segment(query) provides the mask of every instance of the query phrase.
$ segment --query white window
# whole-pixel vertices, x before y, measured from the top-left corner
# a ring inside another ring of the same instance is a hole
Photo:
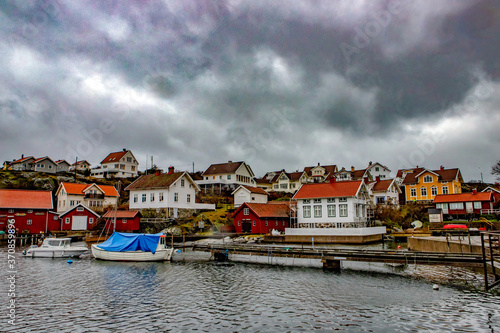
[[[422,187],[421,190],[421,195],[422,197],[426,197],[427,195],[427,189],[426,187]]]
[[[411,188],[410,191],[410,196],[412,197],[416,197],[416,188]]]
[[[184,187],[185,185],[185,180],[183,179],[181,179],[181,187]]]
[[[336,205],[327,205],[328,215],[328,217],[336,217]]]
[[[142,195],[142,202],[146,202],[146,195],[144,192]]]
[[[33,213],[33,210],[27,210],[27,213]]]
[[[187,194],[187,203],[190,203],[190,194]]]
[[[288,184],[284,183],[285,184],[280,184],[280,188],[283,189],[288,189]]]
[[[335,202],[335,198],[328,198],[327,201],[329,203],[334,203]]]
[[[70,224],[70,219],[68,216],[65,220],[65,224]]]
[[[249,208],[244,208],[244,215],[249,215]]]
[[[82,207],[77,207],[76,211],[80,212],[84,211],[84,208]]]
[[[159,194],[159,200],[160,202],[164,201],[164,194],[165,193],[161,192]]]
[[[133,200],[135,203],[138,202],[138,194],[134,194],[134,196]]]
[[[481,202],[474,202],[473,206],[474,204],[474,209],[479,209],[483,208],[481,206]]]
[[[347,217],[348,215],[348,213],[347,204],[340,204],[339,207],[339,213],[340,217]]]
[[[320,205],[315,205],[314,208],[314,217],[317,218],[321,218],[322,216],[322,206]]]
[[[447,209],[447,204],[445,203],[437,203],[436,205],[436,209],[440,209],[444,210]]]
[[[32,220],[30,219],[27,220],[27,225],[32,225]]]
[[[13,209],[9,209],[8,212],[9,213],[14,213],[14,210]]]
[[[231,179],[231,175],[227,175],[227,179],[230,180]],[[255,220],[254,222],[254,227],[255,225]]]
[[[122,219],[122,223],[125,223],[123,224],[127,223],[127,219]]]
[[[347,202],[347,198],[345,197],[341,197],[343,198],[339,198],[339,202]]]
[[[451,203],[449,204],[450,210],[460,210],[464,208],[463,203],[461,202],[457,203]]]
[[[425,177],[424,175],[423,181],[424,179],[424,183],[429,183],[433,182],[433,177],[430,175],[426,175]]]
[[[174,193],[174,202],[178,202],[178,193]]]
[[[241,221],[239,219],[238,223],[238,226],[241,226]]]
[[[71,200],[70,203],[70,207],[74,206],[75,205],[75,201],[73,200]]]
[[[150,193],[150,202],[154,202],[155,201],[155,197],[154,193]]]
[[[256,226],[256,222],[257,221],[253,220],[253,226]]]
[[[94,220],[94,218],[89,218],[89,224],[93,224]]]
[[[303,217],[306,218],[310,218],[311,216],[311,206],[304,206],[303,209]]]
[[[437,192],[437,187],[433,186],[432,188],[431,186],[431,194],[432,196],[436,196],[438,191]]]
[[[314,201],[312,202],[317,203],[321,203],[321,199],[314,199]]]
[[[449,194],[448,187],[449,186],[445,186],[442,188],[443,194]]]
[[[268,221],[266,219],[265,224],[266,228],[268,225]]]
[[[304,199],[303,202],[305,204],[310,204],[310,199]]]
[[[274,189],[279,189],[279,185],[274,185]]]

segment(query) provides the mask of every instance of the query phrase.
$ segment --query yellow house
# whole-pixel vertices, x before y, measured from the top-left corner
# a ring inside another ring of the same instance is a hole
[[[398,177],[402,177],[402,190],[405,195],[405,202],[431,202],[437,194],[453,194],[462,193],[462,189],[461,185],[463,180],[460,170],[458,168],[450,169],[445,169],[442,165],[439,170],[431,170],[424,168],[407,169],[398,171]]]

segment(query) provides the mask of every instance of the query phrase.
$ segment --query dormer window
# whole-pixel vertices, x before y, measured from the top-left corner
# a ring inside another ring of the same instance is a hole
[[[429,183],[433,182],[433,177],[429,175],[426,175],[424,178],[424,183]]]

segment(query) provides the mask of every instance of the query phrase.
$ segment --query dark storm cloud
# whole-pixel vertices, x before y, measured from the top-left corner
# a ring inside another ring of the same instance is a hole
[[[0,111],[4,118],[0,124],[2,139],[6,141],[20,128],[28,128],[42,138],[47,131],[52,131],[51,150],[40,154],[78,154],[97,163],[110,151],[128,147],[143,161],[146,155],[159,155],[158,164],[181,163],[195,159],[202,165],[232,159],[245,159],[261,170],[301,165],[327,157],[348,165],[366,158],[360,154],[379,152],[380,160],[407,153],[404,148],[386,153],[387,149],[370,147],[369,141],[393,140],[398,134],[401,140],[413,146],[427,124],[437,124],[453,113],[451,109],[462,104],[477,84],[486,81],[495,84],[499,80],[500,10],[496,1],[474,1],[446,4],[427,1],[304,1],[287,3],[263,1],[184,1],[103,2],[81,1],[4,2],[0,3],[0,78]],[[15,137],[3,151],[5,160],[19,155],[33,145],[29,139]],[[77,151],[93,138],[98,143]],[[318,141],[328,144],[326,148],[310,144]],[[481,99],[476,108],[483,108],[487,100]],[[35,147],[44,151],[43,138]],[[472,110],[460,108],[462,117]],[[113,129],[103,130],[108,121]]]

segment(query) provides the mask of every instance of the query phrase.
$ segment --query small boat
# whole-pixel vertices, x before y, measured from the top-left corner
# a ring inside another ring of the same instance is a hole
[[[171,259],[174,249],[167,246],[167,240],[165,234],[161,233],[155,234],[141,234],[114,232],[109,239],[102,243],[98,244],[92,244],[91,248],[93,256],[97,259],[116,261],[167,261]]]
[[[29,248],[23,251],[23,255],[26,257],[30,257],[35,258],[35,257],[48,258],[58,258],[77,257],[89,250],[86,246],[71,246],[71,238],[45,238],[41,246],[33,245]]]

